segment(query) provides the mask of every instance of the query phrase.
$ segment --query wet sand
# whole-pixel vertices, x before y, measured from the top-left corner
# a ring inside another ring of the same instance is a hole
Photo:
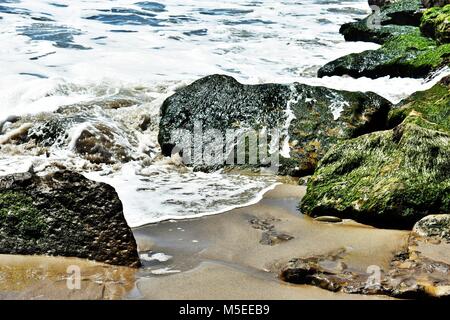
[[[10,256],[0,255],[0,297],[24,299],[32,298],[93,299],[372,299],[389,298],[382,296],[368,296],[334,293],[311,286],[287,284],[278,279],[279,269],[292,258],[302,258],[323,254],[339,254],[343,262],[351,269],[365,271],[368,266],[376,265],[386,270],[394,253],[406,248],[408,232],[404,231],[377,229],[345,220],[340,223],[319,222],[298,213],[297,204],[306,191],[303,186],[284,184],[267,193],[259,203],[220,214],[193,219],[166,221],[133,229],[144,266],[138,270],[110,266],[78,259],[62,258]],[[68,290],[66,284],[67,266],[75,262],[80,264],[84,287],[80,290]],[[264,234],[270,232],[283,235],[282,240],[269,244]],[[33,276],[42,264],[47,265],[48,274],[43,277]]]

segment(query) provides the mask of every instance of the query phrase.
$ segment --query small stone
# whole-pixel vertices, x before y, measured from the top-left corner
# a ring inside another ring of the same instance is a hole
[[[342,222],[342,219],[338,217],[332,216],[322,216],[314,218],[315,221],[323,222],[334,223]]]

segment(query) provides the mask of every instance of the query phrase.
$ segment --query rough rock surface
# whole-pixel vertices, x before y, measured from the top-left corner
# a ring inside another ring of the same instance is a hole
[[[441,7],[445,5],[450,4],[450,0],[422,0],[422,4],[425,8],[436,7]]]
[[[426,10],[423,15],[421,21],[420,28],[423,34],[430,37],[434,38],[440,43],[450,43],[450,4],[443,7],[436,7]]]
[[[298,258],[292,259],[281,268],[280,275],[281,279],[289,282],[301,284],[311,284],[334,292],[341,291],[346,293],[369,294],[381,294],[401,298],[418,298],[429,297],[450,299],[450,214],[427,216],[415,224],[404,250],[395,254],[386,270],[374,265],[368,266],[366,271],[351,265],[347,265],[342,261],[349,252],[344,249],[324,255],[320,255],[307,258]]]
[[[420,10],[421,4],[418,0],[413,1],[409,0],[399,0],[382,5],[380,10],[374,10],[372,14],[365,18],[354,22],[350,22],[342,25],[339,32],[343,34],[346,41],[362,41],[373,42],[381,44],[394,37],[403,34],[414,32],[419,25],[422,14]]]
[[[223,133],[226,129],[245,130],[251,128],[257,130],[279,128],[283,133],[281,144],[289,134],[290,158],[280,158],[279,174],[304,175],[312,172],[318,161],[330,146],[339,140],[356,136],[379,129],[385,124],[386,114],[390,108],[390,102],[373,93],[350,92],[334,90],[323,87],[316,87],[295,83],[291,85],[274,84],[246,85],[241,84],[231,77],[220,75],[213,75],[201,79],[181,89],[163,103],[161,111],[160,131],[158,139],[164,155],[170,155],[175,144],[172,133],[179,129],[184,129],[193,134],[196,121],[201,123],[203,132],[214,128]],[[194,167],[204,170],[214,169],[221,166],[206,166],[195,159],[191,163]],[[208,144],[208,136],[202,140]]]
[[[450,243],[450,214],[442,214],[440,215],[431,215],[427,216],[416,223],[413,229],[414,233],[422,237],[432,238],[436,239],[440,241],[445,241]]]
[[[434,213],[450,213],[450,176],[450,136],[449,132],[439,130],[437,126],[416,115],[410,115],[399,125],[393,129],[369,134],[337,144],[325,155],[315,173],[308,183],[307,195],[302,199],[301,208],[304,213],[312,216],[333,215],[345,218],[351,218],[360,222],[391,228],[409,228],[422,217]]]
[[[64,170],[58,170],[49,172],[12,174],[0,177],[0,254],[41,254],[85,258],[111,264],[136,267],[140,265],[135,239],[123,216],[122,204],[114,188],[106,184],[94,182],[87,179],[80,174]]]
[[[450,132],[450,75],[442,79],[430,89],[423,91],[419,91],[404,99],[391,109],[388,118],[388,127],[393,128],[399,124],[412,112],[420,113],[421,117],[428,121],[433,123],[443,131]]]
[[[353,77],[364,77],[376,78],[385,76],[398,77],[406,77],[419,78],[426,77],[431,73],[449,64],[450,58],[450,44],[439,44],[433,39],[422,36],[418,30],[413,32],[393,37],[383,44],[379,49],[373,50],[369,50],[344,56],[328,63],[318,70],[318,77],[341,75],[349,75]]]

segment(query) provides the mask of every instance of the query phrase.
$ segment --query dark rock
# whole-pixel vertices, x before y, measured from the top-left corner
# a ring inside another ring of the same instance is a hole
[[[400,252],[392,258],[389,268],[385,270],[373,265],[363,271],[354,266],[348,266],[341,261],[347,253],[344,249],[340,252],[304,258],[293,258],[281,268],[280,278],[285,281],[297,284],[309,284],[334,292],[338,291],[350,294],[367,294],[386,295],[398,298],[412,299],[417,298],[450,298],[450,277],[448,273],[450,269],[448,258],[434,260],[419,252],[424,249],[420,242],[427,241],[411,235],[406,252]],[[426,248],[427,251],[441,251],[447,249],[438,244],[426,244],[434,248]]]
[[[272,230],[270,231],[263,232],[260,242],[260,244],[273,246],[293,239],[294,237],[285,233],[280,232]]]
[[[360,41],[375,42],[381,44],[396,36],[408,33],[414,32],[415,28],[419,26],[422,13],[420,10],[421,5],[420,0],[414,0],[380,1],[374,0],[373,4],[369,1],[370,5],[376,5],[380,8],[374,8],[373,12],[367,17],[358,21],[347,23],[341,26],[340,33],[343,34],[346,41]]]
[[[223,134],[228,129],[248,130],[275,129],[280,128],[283,132],[279,144],[283,145],[289,135],[290,158],[280,158],[279,174],[302,175],[311,173],[328,148],[339,140],[360,135],[384,127],[390,102],[373,93],[368,93],[341,91],[295,83],[291,85],[273,84],[247,85],[241,84],[231,77],[219,75],[213,75],[201,79],[181,89],[163,103],[161,111],[160,131],[158,139],[164,155],[171,155],[176,142],[172,135],[176,130],[183,129],[190,133],[194,133],[194,123],[200,122],[203,133],[210,129],[217,129]],[[205,165],[201,159],[194,158],[190,164],[195,168],[207,171],[225,166],[222,160],[217,166]],[[203,147],[215,141],[203,136]]]
[[[318,77],[339,75],[349,75],[353,77],[364,77],[376,78],[385,76],[398,77],[407,77],[418,78],[427,77],[430,73],[447,65],[450,60],[450,44],[439,45],[435,40],[421,36],[420,32],[416,31],[411,33],[398,36],[392,38],[386,42],[378,50],[369,50],[344,56],[328,63],[318,70]]]
[[[39,254],[85,258],[111,264],[136,267],[140,265],[135,239],[123,216],[122,204],[114,188],[106,184],[91,181],[79,174],[64,170],[35,174],[31,173],[15,174],[0,177],[0,254],[24,254],[28,255]]]
[[[18,143],[33,142],[38,146],[50,149],[52,148],[69,149],[94,164],[107,163],[105,164],[122,163],[127,162],[134,159],[136,147],[138,143],[133,131],[124,123],[120,120],[114,118],[114,113],[119,112],[115,103],[122,104],[125,102],[113,100],[108,103],[104,102],[102,106],[98,105],[94,102],[86,104],[73,105],[61,107],[53,113],[45,113],[23,117],[22,122],[28,122],[32,124],[25,138]]]
[[[342,25],[339,32],[343,35],[346,41],[355,41],[374,42],[380,44],[382,44],[394,37],[404,34],[415,32],[419,29],[415,26],[405,25],[381,25],[377,28],[370,28],[367,26],[368,20],[364,19],[356,22],[347,23]]]

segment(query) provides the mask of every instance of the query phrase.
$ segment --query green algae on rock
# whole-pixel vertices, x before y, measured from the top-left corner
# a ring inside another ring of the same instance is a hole
[[[450,145],[450,132],[440,130],[438,125],[430,122],[417,115],[411,114],[400,124],[393,129],[367,134],[354,139],[343,141],[331,148],[321,161],[314,175],[309,179],[307,192],[301,203],[302,212],[312,216],[333,215],[345,218],[351,218],[360,222],[391,228],[410,228],[421,218],[432,213],[439,214],[450,212]]]
[[[421,19],[420,29],[424,35],[431,37],[435,39],[440,43],[450,43],[450,4],[443,7],[434,7],[429,9],[425,11]]]
[[[385,76],[398,77],[406,77],[419,78],[428,76],[430,73],[448,64],[450,60],[450,44],[438,44],[435,40],[422,36],[418,30],[414,32],[405,34],[391,38],[378,49],[374,50],[369,50],[344,56],[328,63],[318,70],[318,77],[341,75],[349,75],[353,77],[364,77],[376,78]]]
[[[190,85],[179,90],[165,101],[161,109],[160,131],[158,139],[164,155],[170,155],[175,145],[172,135],[177,129],[185,129],[192,133],[196,122],[201,122],[203,133],[210,129],[219,130],[222,135],[227,129],[280,129],[289,137],[290,157],[280,159],[280,167],[278,173],[297,176],[312,173],[317,163],[331,145],[342,139],[354,137],[381,128],[385,124],[391,104],[385,99],[373,93],[366,93],[342,91],[296,83],[291,85],[275,84],[243,85],[230,76],[212,75],[196,81]],[[197,162],[195,158],[191,165],[197,169],[207,171],[216,169],[225,165],[224,161],[216,167],[205,165],[201,159]],[[210,142],[209,137],[203,136],[203,148]],[[279,142],[284,145],[286,136]],[[241,169],[246,165],[240,165]]]
[[[399,124],[413,111],[420,113],[422,118],[434,123],[441,130],[450,132],[450,76],[447,76],[439,81],[436,85],[429,89],[424,91],[419,91],[406,98],[400,102],[393,108],[391,110],[388,117],[388,127],[392,128]]]
[[[91,181],[79,174],[64,170],[35,174],[30,172],[0,176],[0,254],[23,254],[30,255],[39,254],[85,258],[110,264],[136,267],[140,265],[135,239],[123,216],[122,204],[114,188],[108,185]]]
[[[419,25],[422,13],[419,9],[421,6],[420,1],[401,0],[388,3],[382,6],[380,10],[376,10],[366,18],[353,22],[346,23],[341,26],[340,32],[344,37],[346,41],[360,41],[373,42],[381,44],[394,37],[400,35],[410,33],[415,31]]]

